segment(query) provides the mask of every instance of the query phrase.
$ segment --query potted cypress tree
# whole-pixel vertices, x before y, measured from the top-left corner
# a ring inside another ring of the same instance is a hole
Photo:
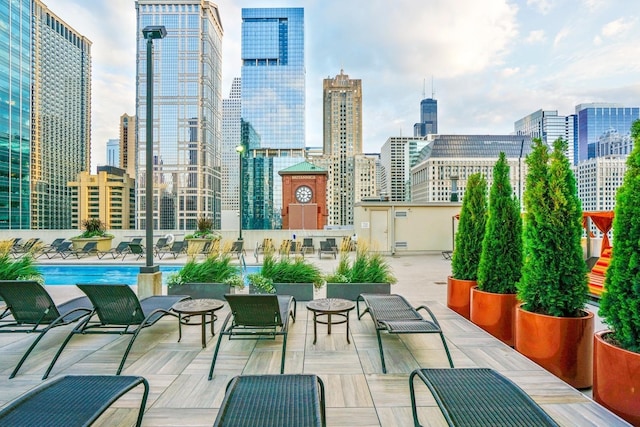
[[[452,258],[452,275],[448,277],[447,298],[447,306],[467,319],[470,318],[470,289],[477,284],[477,273],[485,230],[487,211],[487,182],[479,172],[468,176],[466,189],[463,199],[458,228],[455,238],[455,246]]]
[[[593,314],[584,309],[587,298],[586,266],[581,245],[582,229],[582,212],[575,181],[569,162],[565,154],[567,143],[560,138],[555,141],[551,156],[547,146],[539,139],[534,139],[533,151],[526,158],[528,168],[524,201],[526,210],[523,237],[523,261],[522,276],[518,286],[518,298],[523,302],[516,309],[515,349],[577,389],[592,386],[593,328]]]
[[[640,425],[640,266],[639,262],[640,252],[640,121],[634,121],[631,130],[634,147],[627,160],[627,169],[622,186],[618,190],[617,194],[613,227],[615,234],[611,263],[606,273],[604,293],[600,302],[600,313],[611,330],[601,331],[595,335],[594,348],[594,368],[593,397],[598,402],[634,425]]]
[[[509,166],[504,152],[501,152],[493,170],[493,181],[489,197],[489,210],[478,270],[477,287],[472,288],[470,316],[471,321],[508,345],[513,346],[514,323],[516,302],[516,283],[520,280],[522,264],[522,225],[519,200],[514,196],[509,177]]]

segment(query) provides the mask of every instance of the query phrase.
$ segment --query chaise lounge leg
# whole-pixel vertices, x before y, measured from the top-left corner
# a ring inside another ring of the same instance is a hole
[[[120,375],[125,363],[129,353],[135,340],[142,329],[142,326],[140,326],[135,332],[132,337],[122,358],[118,369],[116,373],[116,375]],[[145,321],[141,325],[147,322],[145,318]]]
[[[31,352],[42,338],[43,338],[44,334],[54,326],[54,324],[51,324],[41,332],[39,334],[37,338],[33,342],[28,349],[24,354],[18,363],[9,377],[9,379],[14,378],[17,374],[19,370]]]
[[[376,331],[379,346],[379,350],[381,359],[382,369],[383,373],[387,373],[384,355],[383,352],[382,340],[381,339],[380,332],[377,328]]]
[[[286,340],[287,336],[286,332],[283,336],[283,345],[281,363],[281,374],[284,374],[285,359],[286,349]]]
[[[442,332],[439,333],[441,334],[439,334],[443,344],[448,360],[449,364],[451,368],[454,368],[454,365],[444,336]]]

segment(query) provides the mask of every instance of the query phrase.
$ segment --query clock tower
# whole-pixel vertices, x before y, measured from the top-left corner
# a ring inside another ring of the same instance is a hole
[[[327,171],[308,162],[303,162],[277,172],[282,176],[283,201],[282,220],[282,229],[323,229],[327,222],[328,213],[326,203]]]

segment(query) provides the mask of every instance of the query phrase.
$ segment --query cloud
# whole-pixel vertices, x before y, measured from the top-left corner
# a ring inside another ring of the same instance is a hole
[[[570,33],[568,28],[562,28],[556,35],[554,39],[554,48],[557,48],[560,44],[562,40],[568,37]]]
[[[634,26],[636,22],[636,18],[626,18],[622,17],[618,19],[610,22],[603,26],[601,31],[601,35],[607,38],[611,38],[619,36],[627,32]]]
[[[607,0],[583,0],[583,2],[587,9],[591,12],[593,12],[603,7],[607,4]]]
[[[529,6],[533,8],[538,10],[538,12],[544,15],[548,14],[551,10],[553,7],[552,2],[549,0],[527,0],[527,6]]]
[[[502,70],[501,75],[504,77],[510,77],[519,73],[520,69],[519,67],[509,67]]]
[[[544,30],[540,29],[541,30],[532,30],[529,34],[525,40],[526,43],[531,44],[537,44],[546,41],[546,35]]]

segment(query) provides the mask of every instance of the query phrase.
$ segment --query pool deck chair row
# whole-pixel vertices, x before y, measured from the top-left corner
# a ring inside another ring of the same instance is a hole
[[[54,303],[51,297],[42,285],[34,281],[0,281],[0,297],[5,301],[6,307],[0,318],[0,333],[28,333],[37,335],[14,369],[9,378],[14,378],[29,355],[46,333],[53,328],[73,323],[90,314],[93,307],[88,297],[79,297],[58,305]]]
[[[87,295],[93,306],[91,313],[76,326],[68,335],[55,355],[42,379],[47,378],[62,352],[73,336],[77,334],[116,334],[120,335],[131,334],[131,338],[115,375],[120,374],[134,342],[141,330],[154,324],[166,315],[177,316],[169,310],[177,302],[189,298],[188,296],[179,295],[163,296],[151,296],[140,300],[128,285],[120,284],[78,284],[77,286]]]
[[[213,427],[231,427],[250,426],[273,427],[319,427],[326,426],[324,385],[321,379],[315,375],[305,374],[289,374],[285,375],[244,375],[235,377],[228,383],[225,396]]]
[[[409,378],[410,395],[414,422],[415,427],[421,426],[416,405],[416,395],[414,383],[416,377],[420,379],[429,389],[449,426],[558,426],[535,401],[510,380],[494,370],[486,368],[456,368],[454,369],[419,369],[412,372]]]
[[[145,407],[149,391],[149,385],[145,378],[132,376],[64,376],[48,382],[18,398],[0,411],[0,425],[7,426],[34,426],[65,427],[86,426],[90,425],[119,398],[132,389],[142,384],[144,390],[137,419],[136,426],[141,426]]]
[[[224,297],[229,302],[230,312],[225,319],[220,331],[213,357],[208,378],[212,379],[217,358],[223,336],[229,336],[229,339],[254,339],[269,338],[274,339],[281,334],[283,342],[281,361],[281,374],[284,373],[285,358],[288,323],[290,316],[295,323],[296,307],[296,301],[292,296],[271,294],[265,295],[257,294],[242,295],[228,294]]]
[[[445,350],[450,366],[454,366],[441,328],[436,318],[432,312],[428,307],[423,305],[417,308],[413,308],[404,297],[394,294],[390,295],[382,294],[361,294],[357,299],[357,308],[358,318],[361,319],[367,312],[371,317],[375,325],[383,373],[387,373],[380,331],[384,331],[395,334],[405,334],[432,333],[439,334]],[[431,320],[425,319],[417,310],[425,310],[429,315]],[[362,301],[366,307],[360,314],[360,305]]]

